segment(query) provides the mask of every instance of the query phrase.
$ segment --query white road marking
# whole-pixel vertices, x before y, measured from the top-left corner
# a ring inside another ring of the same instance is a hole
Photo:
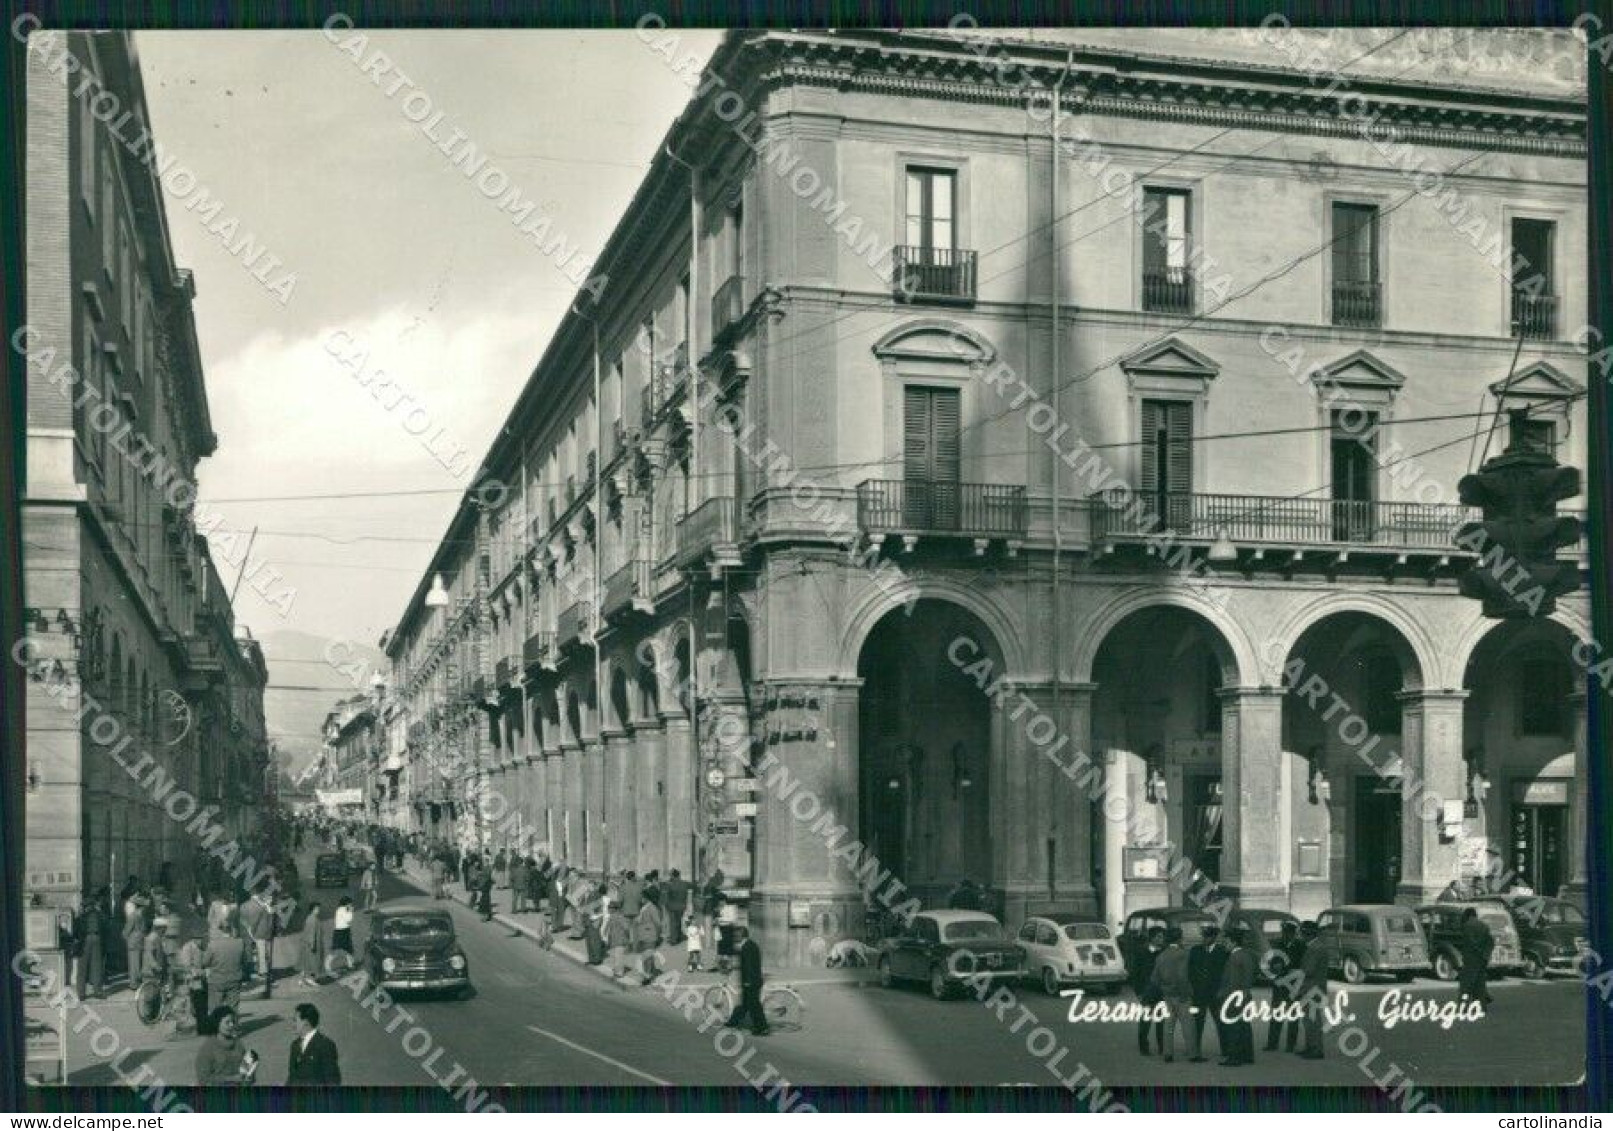
[[[653,1084],[665,1087],[674,1086],[671,1082],[644,1072],[611,1057],[539,1027],[528,1025],[529,1030],[591,1056]]]

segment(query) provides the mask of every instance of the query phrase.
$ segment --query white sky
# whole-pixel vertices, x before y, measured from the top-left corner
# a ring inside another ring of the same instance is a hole
[[[318,31],[301,32],[140,32],[137,37],[155,135],[225,207],[214,223],[232,216],[284,263],[297,279],[289,305],[282,306],[172,193],[166,202],[177,261],[195,272],[197,326],[219,451],[200,469],[201,500],[242,531],[261,526],[253,556],[280,571],[297,593],[286,619],[243,584],[237,616],[260,636],[285,628],[372,642],[397,620],[457,502],[457,493],[346,501],[235,503],[224,500],[271,495],[465,488],[466,481],[451,474],[323,349],[334,330],[343,330],[425,407],[437,427],[479,461],[573,296],[574,284],[401,112],[406,86],[391,98]],[[444,114],[438,137],[460,128],[590,258],[601,249],[690,89],[630,32],[502,31],[383,31],[369,36]],[[720,32],[681,32],[682,51],[709,58]],[[282,532],[322,533],[335,540],[378,534],[394,541],[326,541]],[[227,584],[236,567],[219,561]]]

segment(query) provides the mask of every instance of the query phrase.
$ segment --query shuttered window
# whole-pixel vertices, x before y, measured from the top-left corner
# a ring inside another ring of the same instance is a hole
[[[909,526],[945,529],[956,525],[958,520],[958,488],[961,459],[961,412],[960,393],[956,389],[906,386],[904,390],[904,519]]]
[[[1183,401],[1143,400],[1141,408],[1142,453],[1141,490],[1151,494],[1188,494],[1192,492],[1192,403]]]

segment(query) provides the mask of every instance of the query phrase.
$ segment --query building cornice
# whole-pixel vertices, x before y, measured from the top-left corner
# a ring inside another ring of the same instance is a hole
[[[760,79],[767,86],[799,85],[951,101],[1018,106],[1034,98],[1043,104],[1069,67],[1063,100],[1069,112],[1208,125],[1220,128],[1256,129],[1336,136],[1363,136],[1363,122],[1377,122],[1376,137],[1420,145],[1584,157],[1586,150],[1586,114],[1577,98],[1440,86],[1422,82],[1361,78],[1340,89],[1348,95],[1323,93],[1303,71],[1208,60],[1189,60],[1096,50],[1010,55],[1007,67],[996,51],[982,58],[960,41],[917,45],[894,35],[850,40],[826,36],[770,36],[759,42],[773,54]]]

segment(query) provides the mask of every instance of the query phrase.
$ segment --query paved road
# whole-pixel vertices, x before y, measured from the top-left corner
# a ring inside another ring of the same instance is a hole
[[[407,1016],[371,1001],[367,1010],[351,986],[297,987],[294,977],[279,984],[271,1002],[245,1001],[247,1043],[263,1056],[262,1082],[283,1082],[294,1002],[313,999],[321,1008],[324,1029],[339,1045],[345,1078],[349,1083],[478,1085],[683,1084],[740,1086],[760,1076],[821,1084],[1055,1084],[1085,1070],[1105,1084],[1326,1083],[1360,1086],[1396,1071],[1388,1086],[1405,1076],[1423,1086],[1454,1083],[1568,1083],[1580,1077],[1584,1054],[1584,989],[1573,979],[1499,981],[1490,1018],[1445,1029],[1423,1021],[1386,1029],[1376,1016],[1384,994],[1398,990],[1423,999],[1454,1000],[1454,987],[1432,981],[1359,987],[1349,997],[1351,1020],[1329,1037],[1327,1060],[1307,1061],[1286,1053],[1259,1054],[1254,1068],[1223,1068],[1216,1063],[1167,1065],[1136,1053],[1135,1025],[1128,1022],[1069,1023],[1066,1003],[1025,988],[1002,1017],[970,997],[936,1003],[922,987],[889,990],[867,984],[802,984],[807,1010],[803,1029],[758,1040],[714,1028],[702,1034],[657,990],[621,985],[494,922],[485,922],[461,901],[445,901],[470,962],[476,992],[466,1000],[413,996],[399,1001]],[[169,1082],[189,1081],[195,1039],[164,1042],[133,1024],[131,1042],[156,1043],[157,1068]],[[385,872],[381,890],[383,907],[433,901],[405,877]],[[105,1067],[80,1057],[73,1083],[116,1082]],[[311,881],[315,850],[310,848],[299,866]],[[362,949],[367,917],[359,914],[354,936]],[[319,892],[328,914],[340,891]],[[1257,1050],[1265,1030],[1256,1025]]]

